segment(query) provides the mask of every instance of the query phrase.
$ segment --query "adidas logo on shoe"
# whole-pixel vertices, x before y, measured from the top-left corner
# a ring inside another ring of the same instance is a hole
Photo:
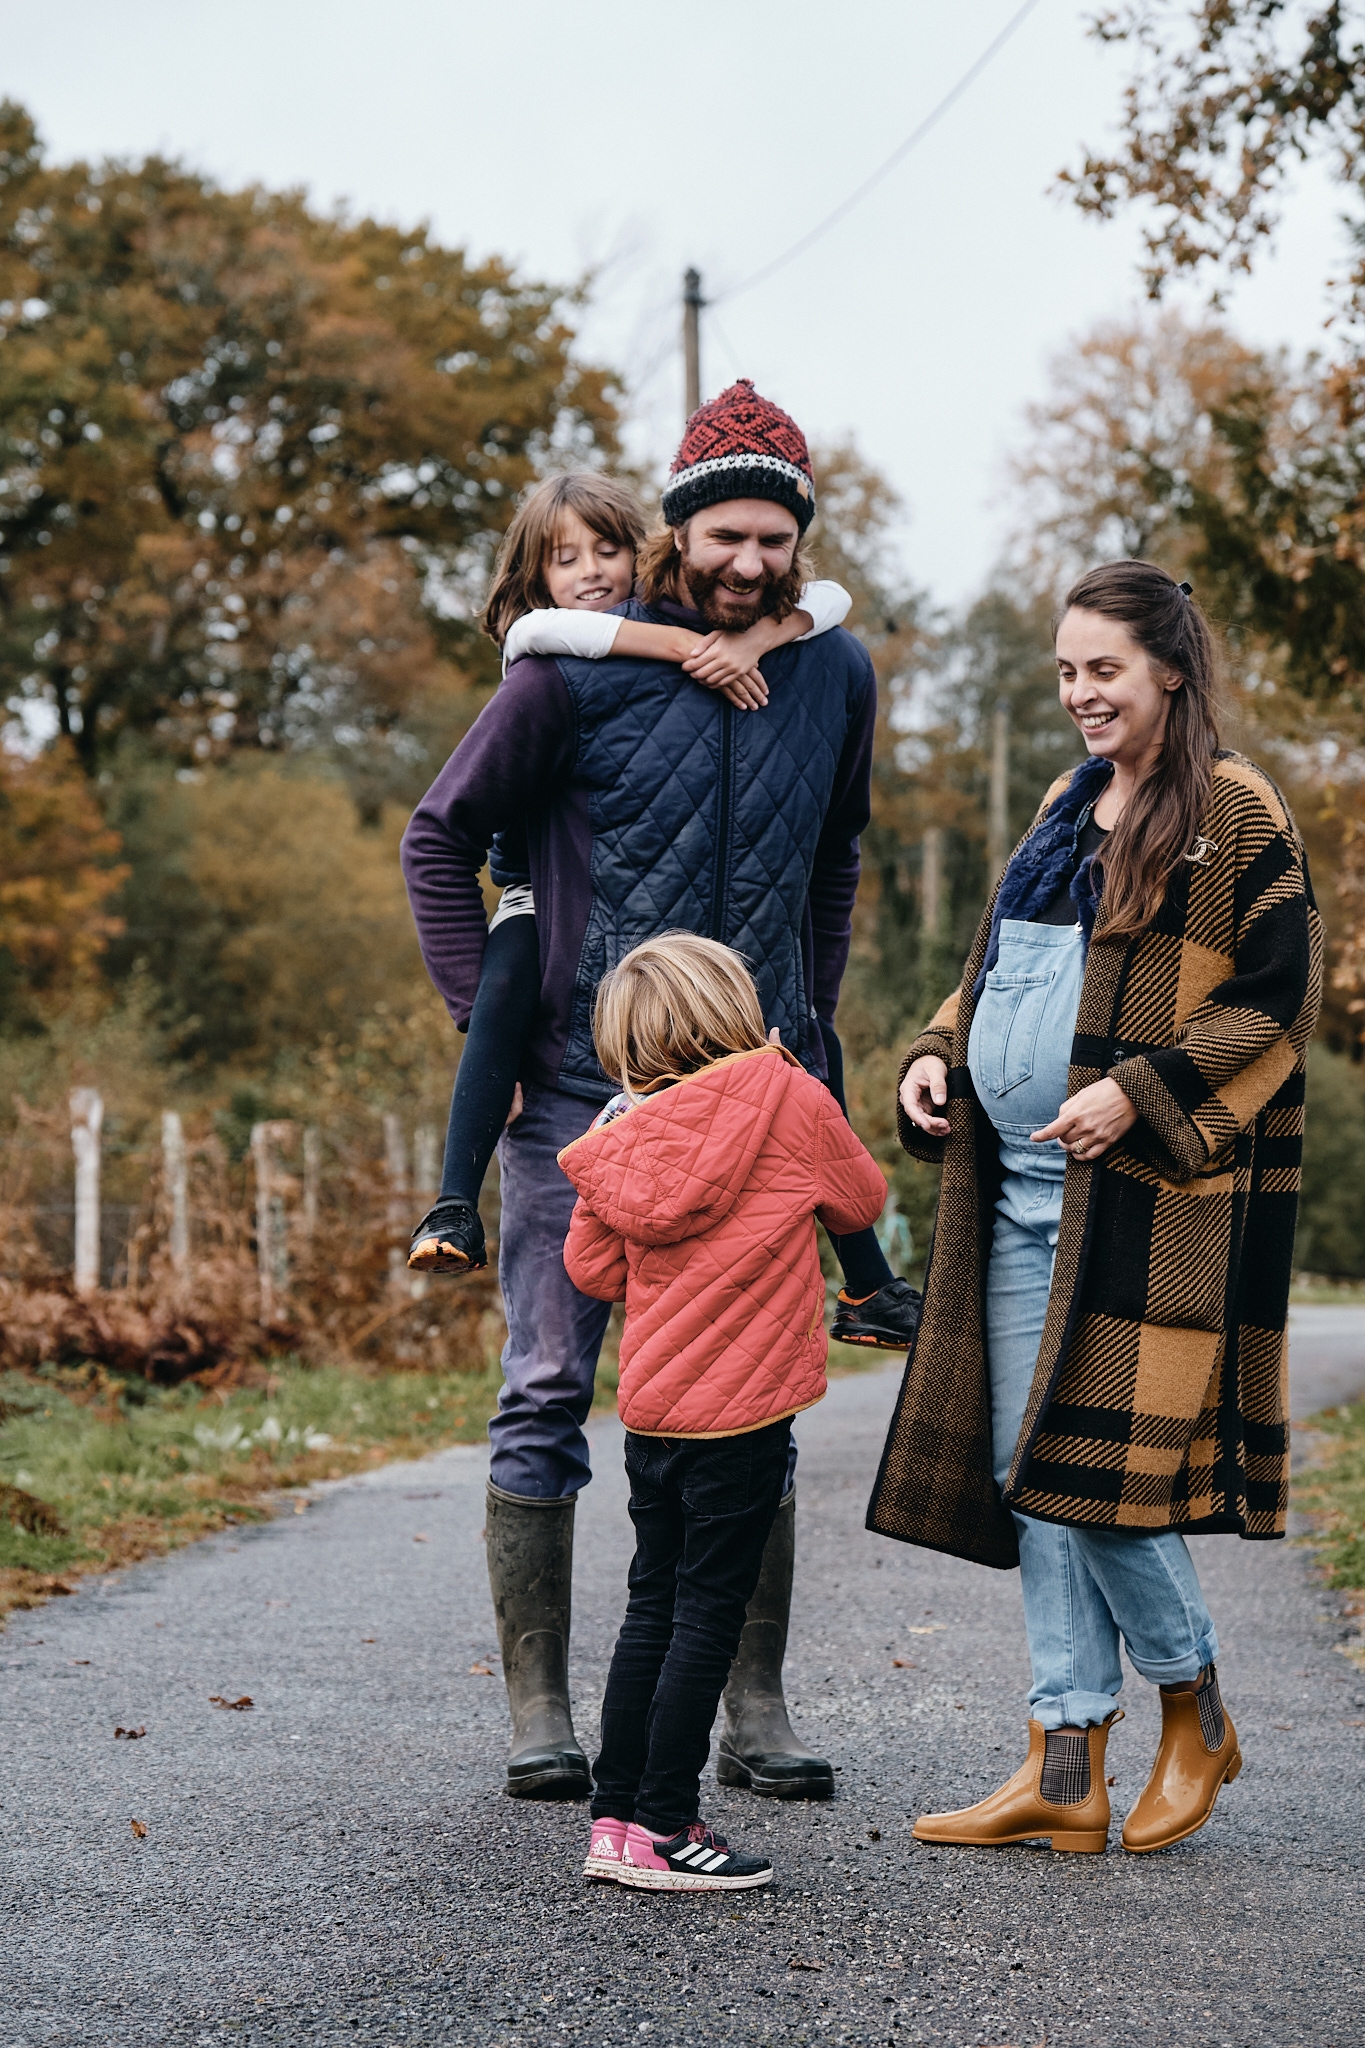
[[[616,1881],[633,1888],[659,1890],[716,1891],[758,1887],[772,1882],[772,1863],[732,1849],[704,1823],[697,1822],[669,1837],[656,1835],[634,1822],[628,1827]]]
[[[622,1856],[626,1840],[628,1824],[618,1819],[607,1817],[592,1822],[590,1833],[590,1846],[583,1873],[586,1880],[621,1881]]]

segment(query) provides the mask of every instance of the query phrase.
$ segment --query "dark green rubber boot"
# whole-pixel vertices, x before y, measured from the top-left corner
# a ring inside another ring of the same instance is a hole
[[[790,1799],[831,1798],[834,1788],[832,1765],[804,1747],[791,1728],[782,1688],[782,1666],[787,1641],[794,1565],[795,1505],[793,1492],[782,1501],[764,1552],[758,1585],[747,1609],[745,1625],[724,1695],[725,1725],[718,1752],[717,1777],[721,1785],[746,1787],[759,1795]]]
[[[574,1498],[542,1500],[511,1495],[489,1483],[487,1489],[486,1539],[487,1559],[512,1723],[506,1790],[511,1796],[546,1799],[588,1798],[592,1788],[588,1762],[574,1735],[568,1688],[567,1657],[570,1628]]]

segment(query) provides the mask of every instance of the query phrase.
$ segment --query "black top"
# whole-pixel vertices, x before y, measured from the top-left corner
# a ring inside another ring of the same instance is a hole
[[[1060,889],[1046,908],[1030,921],[1060,927],[1075,925],[1078,921],[1076,905],[1070,894],[1069,882]],[[1107,830],[1096,823],[1091,812],[1077,838],[1077,850],[1081,859],[1099,852],[1108,836]]]

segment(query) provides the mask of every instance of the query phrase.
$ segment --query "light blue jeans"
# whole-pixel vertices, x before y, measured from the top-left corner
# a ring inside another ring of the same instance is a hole
[[[1031,1146],[1028,1133],[1053,1120],[1066,1096],[1069,1058],[1085,961],[1080,929],[1004,921],[998,967],[989,975],[974,1017],[968,1058],[979,1099],[999,1131],[1004,1178],[997,1206],[987,1286],[987,1323],[995,1478],[1003,1486],[1011,1465],[1033,1379],[1048,1302],[1060,1220],[1065,1156],[1055,1141]],[[1179,1534],[1086,1529],[1016,1515],[1024,1606],[1033,1680],[1028,1703],[1043,1728],[1097,1725],[1113,1712],[1122,1683],[1120,1636],[1136,1671],[1155,1684],[1191,1679],[1217,1656],[1217,1639],[1187,1546]]]

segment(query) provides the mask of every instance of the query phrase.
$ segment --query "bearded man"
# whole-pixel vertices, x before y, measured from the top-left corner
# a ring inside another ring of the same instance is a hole
[[[517,661],[414,813],[403,842],[404,871],[426,963],[458,1026],[467,1025],[487,932],[479,875],[495,833],[526,839],[539,933],[542,1002],[522,1078],[523,1109],[502,1138],[499,1274],[509,1326],[498,1415],[492,1420],[486,1547],[513,1725],[506,1790],[520,1796],[582,1796],[592,1789],[586,1760],[573,1734],[567,1675],[574,1501],[591,1476],[584,1429],[609,1308],[572,1287],[561,1258],[575,1193],[556,1162],[620,1084],[602,1073],[592,1042],[592,1004],[601,975],[642,939],[683,928],[736,948],[754,970],[767,1023],[809,1070],[842,1090],[833,1017],[848,952],[861,832],[868,820],[876,695],[871,661],[857,639],[837,629],[766,655],[767,707],[747,715],[670,663],[632,658]],[[743,380],[692,415],[663,497],[664,530],[643,549],[627,618],[738,633],[762,616],[789,613],[808,572],[799,544],[816,508],[809,450],[797,424]],[[721,1781],[784,1797],[829,1796],[833,1771],[792,1733],[781,1686],[795,1549],[791,1473],[726,1693],[727,1720],[717,1765]],[[839,1311],[850,1334],[902,1348],[912,1339],[918,1297],[888,1269],[871,1232],[840,1242],[848,1286]]]

